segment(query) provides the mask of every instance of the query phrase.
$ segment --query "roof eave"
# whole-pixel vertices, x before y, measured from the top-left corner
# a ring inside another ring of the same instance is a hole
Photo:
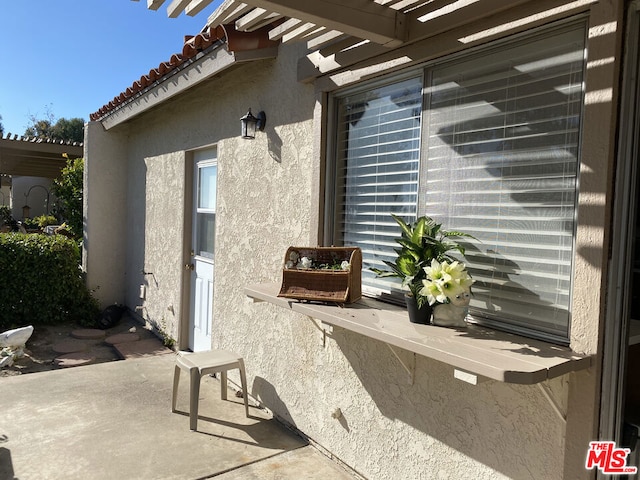
[[[201,83],[208,79],[241,63],[255,60],[273,58],[277,57],[277,46],[253,51],[239,52],[230,52],[226,49],[219,48],[211,54],[207,55],[179,70],[174,71],[170,76],[164,78],[155,85],[133,97],[99,119],[106,130],[121,124],[151,109]]]

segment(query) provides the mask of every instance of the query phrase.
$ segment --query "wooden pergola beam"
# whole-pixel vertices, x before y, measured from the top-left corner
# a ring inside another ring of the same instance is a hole
[[[15,140],[4,139],[0,138],[0,174],[32,176],[51,178],[57,178],[62,168],[64,168],[67,160],[61,155],[65,153],[71,158],[81,157],[83,153],[83,145],[71,145],[41,141]]]
[[[254,7],[276,12],[284,16],[299,19],[305,22],[323,26],[330,30],[336,30],[358,38],[366,38],[376,43],[390,47],[397,46],[405,42],[407,27],[405,14],[400,12],[367,0],[352,0],[348,2],[341,0],[248,0],[247,3]]]

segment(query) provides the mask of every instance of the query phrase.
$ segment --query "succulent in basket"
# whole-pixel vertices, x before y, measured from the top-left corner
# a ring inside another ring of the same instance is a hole
[[[442,229],[442,225],[437,223],[431,218],[427,216],[421,216],[414,222],[409,224],[397,215],[391,214],[401,229],[401,237],[394,240],[401,246],[395,250],[397,255],[395,261],[383,261],[391,270],[385,270],[374,268],[369,269],[379,277],[396,277],[401,279],[403,288],[408,289],[410,293],[416,300],[419,308],[428,302],[427,297],[420,294],[424,286],[423,281],[427,278],[425,268],[431,266],[432,260],[453,262],[454,260],[448,253],[456,251],[463,255],[465,251],[463,247],[451,238],[462,237],[473,238],[470,234],[454,231],[446,231]]]

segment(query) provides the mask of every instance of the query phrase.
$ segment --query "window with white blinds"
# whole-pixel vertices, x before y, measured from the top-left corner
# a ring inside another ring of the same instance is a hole
[[[448,229],[467,232],[477,239],[468,243],[465,260],[475,280],[471,313],[476,320],[499,327],[559,342],[568,341],[577,187],[579,133],[583,99],[584,24],[546,31],[543,35],[426,68],[423,76],[368,88],[337,98],[336,200],[334,242],[363,248],[363,285],[377,292],[394,292],[394,283],[378,279],[365,269],[373,266],[383,268],[383,259],[393,259],[398,228],[389,213],[396,213],[409,220],[426,213]]]
[[[432,69],[428,93],[425,145],[420,211],[444,223],[448,229],[464,231],[479,239],[466,251],[466,261],[475,280],[471,308],[488,321],[508,322],[513,329],[534,330],[557,340],[568,338],[575,211],[576,207],[579,133],[583,92],[584,30],[572,28],[516,46]]]
[[[334,230],[341,244],[360,247],[363,254],[363,286],[379,293],[398,289],[396,282],[378,279],[369,269],[373,267],[384,268],[383,260],[392,260],[398,228],[390,213],[412,218],[416,217],[418,188],[423,81],[421,76],[342,97],[338,101],[337,158],[335,188],[337,197]]]

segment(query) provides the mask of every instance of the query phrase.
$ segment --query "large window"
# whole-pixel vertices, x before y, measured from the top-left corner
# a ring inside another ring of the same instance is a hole
[[[361,247],[366,264],[363,269],[364,285],[377,289],[376,293],[389,292],[395,289],[394,284],[376,279],[368,268],[375,265],[383,266],[382,259],[392,260],[398,226],[390,217],[391,212],[410,218],[416,216],[417,208],[422,104],[422,77],[418,76],[342,97],[338,103],[338,150],[341,156],[336,169],[336,207],[334,227],[339,243]]]
[[[584,26],[580,24],[448,61],[430,65],[409,76],[366,86],[336,95],[336,146],[333,242],[362,247],[364,264],[363,284],[367,292],[377,295],[396,295],[399,285],[378,279],[366,269],[373,267],[385,268],[381,261],[393,258],[398,228],[389,213],[397,213],[409,221],[424,213],[442,223],[445,229],[465,231],[478,239],[468,244],[466,261],[475,280],[471,315],[480,322],[565,343],[569,337],[570,297],[577,193],[578,151],[583,92]]]

